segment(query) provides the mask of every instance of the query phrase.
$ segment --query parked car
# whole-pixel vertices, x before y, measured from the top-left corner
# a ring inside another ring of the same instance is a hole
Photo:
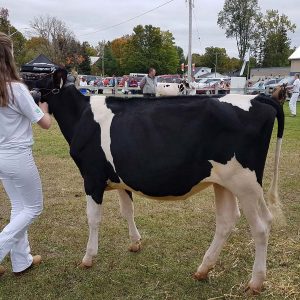
[[[247,93],[250,94],[254,95],[256,94],[265,93],[265,83],[263,81],[259,81],[257,82],[251,86],[247,88]]]
[[[97,76],[91,75],[87,75],[85,76],[86,78],[87,83],[89,86],[92,82],[92,86],[97,79]]]
[[[217,78],[207,78],[205,81],[201,82],[198,83],[198,87],[201,88],[209,87],[222,80],[223,80],[225,79]]]
[[[288,93],[288,97],[291,97],[292,92],[293,84],[295,80],[295,78],[291,76],[281,79],[279,82],[272,84],[270,84],[266,89],[266,93],[268,94],[272,94],[274,88],[283,84],[287,84]]]

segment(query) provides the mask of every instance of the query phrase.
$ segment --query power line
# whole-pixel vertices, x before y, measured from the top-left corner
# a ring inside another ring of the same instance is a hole
[[[193,14],[195,22],[196,28],[197,33],[200,47],[201,47],[200,36],[200,34],[198,24],[198,19],[197,21],[195,13],[195,9],[194,7]],[[195,3],[194,6],[195,8]]]
[[[199,42],[200,46],[201,45],[200,40],[200,34],[198,26],[198,23],[195,15],[195,11],[193,9],[193,14],[195,22],[197,34]]]
[[[108,30],[126,23],[138,18],[149,13],[162,7],[176,0],[170,0],[156,7],[138,15],[131,18],[123,21],[114,25],[109,26],[107,27],[101,28],[92,32],[87,33],[79,35],[79,36],[83,36],[95,33],[102,31]]]

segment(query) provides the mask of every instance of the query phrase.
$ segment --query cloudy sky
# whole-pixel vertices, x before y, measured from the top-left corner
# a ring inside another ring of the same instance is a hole
[[[132,33],[133,27],[139,24],[145,25],[150,24],[172,32],[175,38],[176,44],[182,47],[187,53],[188,37],[188,7],[185,0],[174,0],[167,4],[142,16],[134,18],[165,3],[169,0],[108,0],[39,0],[0,0],[0,7],[4,7],[9,9],[11,23],[22,32],[25,32],[34,16],[47,15],[54,16],[64,21],[80,41],[88,41],[91,45],[96,45],[99,40],[112,40],[123,35]],[[224,47],[230,56],[237,56],[237,52],[235,40],[226,38],[223,30],[218,27],[217,22],[217,14],[223,8],[224,0],[194,0],[193,33],[193,40],[192,51],[198,53],[203,53],[205,48],[209,46]],[[297,26],[295,33],[290,35],[292,46],[300,47],[300,24],[297,24],[300,14],[300,0],[259,0],[259,5],[264,13],[268,9],[278,9],[280,13],[286,14]],[[134,19],[118,26],[114,26],[132,18]]]

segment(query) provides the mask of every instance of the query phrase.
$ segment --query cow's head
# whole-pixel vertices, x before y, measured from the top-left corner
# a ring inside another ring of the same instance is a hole
[[[287,95],[287,84],[283,84],[280,86],[275,87],[272,93],[272,98],[273,98],[277,101],[282,105],[283,105],[286,99]]]
[[[36,83],[36,87],[39,91],[41,94],[41,102],[47,102],[49,106],[49,109],[50,113],[54,111],[53,110],[59,103],[57,102],[61,101],[61,94],[64,87],[67,81],[68,74],[66,70],[64,69],[57,69],[54,73],[41,79]]]

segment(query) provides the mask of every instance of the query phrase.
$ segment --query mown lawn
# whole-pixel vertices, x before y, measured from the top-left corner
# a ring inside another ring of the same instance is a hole
[[[246,299],[243,289],[250,277],[254,256],[253,242],[243,216],[238,223],[222,252],[219,260],[208,281],[204,282],[194,281],[191,276],[198,266],[213,237],[215,224],[213,190],[207,190],[184,202],[159,202],[135,196],[136,221],[143,239],[143,248],[140,253],[134,254],[127,251],[129,242],[126,222],[120,216],[117,195],[113,192],[106,192],[104,203],[104,219],[101,227],[100,250],[93,267],[85,271],[76,267],[84,255],[88,234],[88,230],[85,209],[85,197],[79,173],[69,156],[67,146],[56,124],[47,132],[34,128],[36,142],[34,148],[35,158],[42,178],[45,200],[45,208],[43,214],[30,228],[31,252],[43,255],[43,264],[20,278],[16,278],[11,274],[10,263],[7,257],[3,263],[9,270],[0,280],[0,299],[176,299]],[[300,299],[300,117],[290,118],[286,104],[286,125],[280,169],[280,193],[287,222],[286,226],[272,229],[269,246],[268,267],[268,276],[263,293],[256,299]],[[264,189],[268,189],[271,178],[275,145],[275,127],[265,172]],[[0,229],[9,221],[9,202],[0,187]]]

